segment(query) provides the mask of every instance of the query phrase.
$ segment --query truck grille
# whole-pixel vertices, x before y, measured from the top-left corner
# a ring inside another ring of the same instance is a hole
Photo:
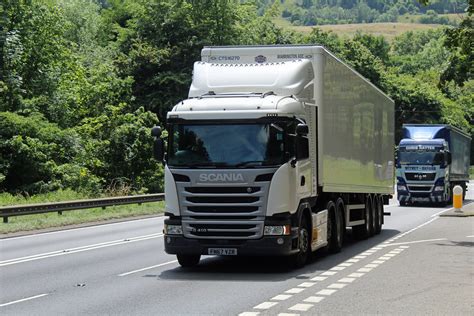
[[[417,191],[422,192],[420,191],[426,192],[430,192],[432,188],[432,186],[410,186],[409,184],[408,189],[409,187],[409,191]]]
[[[180,206],[184,237],[203,240],[215,239],[224,240],[257,239],[263,236],[265,214],[267,199],[271,178],[259,179],[260,174],[254,170],[248,171],[238,171],[244,173],[245,183],[214,184],[207,184],[199,183],[198,179],[191,170],[186,172],[191,181],[187,182],[176,182]],[[268,174],[270,170],[258,170],[262,173]]]
[[[406,172],[405,175],[407,180],[414,181],[432,181],[435,179],[436,175],[436,173],[416,173]]]

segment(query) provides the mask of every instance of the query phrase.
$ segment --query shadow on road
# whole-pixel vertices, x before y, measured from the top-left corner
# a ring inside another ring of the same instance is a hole
[[[382,230],[382,233],[369,239],[361,241],[357,241],[352,238],[350,229],[346,235],[346,240],[343,249],[339,254],[327,255],[317,251],[313,256],[312,260],[304,267],[299,269],[289,270],[286,258],[282,257],[202,257],[201,261],[198,266],[191,268],[185,268],[179,267],[162,271],[159,275],[152,274],[144,275],[144,277],[155,278],[162,280],[232,280],[257,282],[261,281],[265,282],[272,281],[278,282],[295,277],[302,280],[309,279],[318,271],[325,271],[347,260],[356,255],[385,241],[398,234],[399,230]]]

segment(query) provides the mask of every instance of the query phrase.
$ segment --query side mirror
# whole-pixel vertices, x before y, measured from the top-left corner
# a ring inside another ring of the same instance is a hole
[[[307,125],[302,123],[299,123],[296,128],[296,134],[299,136],[305,136],[309,133],[309,129]]]
[[[162,133],[161,128],[162,127],[156,126],[151,129],[151,135],[154,137],[160,137]]]
[[[151,131],[151,135],[155,137],[153,145],[153,156],[156,160],[161,161],[163,161],[164,155],[164,141],[161,137],[162,131],[161,133],[161,128],[158,126],[154,126]]]

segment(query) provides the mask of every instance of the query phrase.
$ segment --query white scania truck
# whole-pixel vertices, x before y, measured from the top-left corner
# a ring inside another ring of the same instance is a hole
[[[167,115],[168,138],[166,156],[159,126],[152,129],[155,138],[155,157],[160,160],[165,156],[165,197],[166,201],[164,239],[166,253],[176,254],[181,266],[197,265],[202,255],[230,255],[287,256],[295,267],[304,265],[311,252],[324,247],[331,252],[340,251],[347,226],[351,227],[354,237],[362,239],[380,232],[383,222],[383,208],[393,191],[394,163],[394,102],[368,81],[321,46],[241,46],[237,47],[205,47],[202,51],[202,60],[195,63],[189,98],[177,104]]]

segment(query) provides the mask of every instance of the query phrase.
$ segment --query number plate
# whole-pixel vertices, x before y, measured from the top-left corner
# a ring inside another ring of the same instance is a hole
[[[208,254],[211,255],[221,255],[226,256],[237,255],[237,249],[235,248],[209,248],[208,250]]]

